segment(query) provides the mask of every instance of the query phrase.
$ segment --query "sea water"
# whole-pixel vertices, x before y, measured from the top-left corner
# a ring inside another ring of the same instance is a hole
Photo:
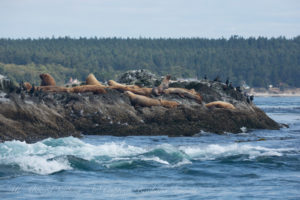
[[[256,98],[255,103],[277,122],[289,124],[289,128],[283,128],[279,130],[247,130],[241,127],[245,133],[237,134],[227,133],[223,135],[201,132],[194,137],[140,136],[123,137],[101,136],[85,136],[81,139],[70,137],[55,139],[50,138],[33,144],[17,141],[4,142],[0,144],[0,199],[173,199],[300,199],[300,97],[271,97],[267,98]]]

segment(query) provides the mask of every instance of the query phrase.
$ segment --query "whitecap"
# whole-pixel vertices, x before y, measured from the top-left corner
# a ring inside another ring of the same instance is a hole
[[[253,159],[258,157],[261,156],[282,156],[284,152],[290,151],[292,149],[276,149],[258,146],[247,145],[243,144],[238,144],[234,143],[236,144],[221,145],[217,144],[212,144],[204,146],[191,146],[185,147],[183,146],[178,149],[182,150],[184,152],[193,159],[196,160],[213,160],[219,158],[238,155],[248,155],[249,159]]]

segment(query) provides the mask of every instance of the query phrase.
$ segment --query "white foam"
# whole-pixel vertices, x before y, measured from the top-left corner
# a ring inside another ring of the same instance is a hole
[[[110,142],[97,145],[90,144],[76,138],[70,137],[65,138],[55,139],[47,139],[43,141],[32,144],[28,144],[24,142],[16,141],[5,142],[0,144],[0,164],[17,165],[24,171],[40,174],[49,174],[63,170],[68,170],[72,169],[68,159],[67,155],[71,155],[86,160],[94,160],[101,165],[106,166],[113,166],[115,162],[122,161],[129,162],[136,160],[153,161],[161,164],[166,167],[177,167],[182,165],[191,164],[193,160],[212,160],[229,156],[242,155],[246,155],[246,159],[254,159],[261,156],[283,156],[285,152],[291,151],[293,149],[277,149],[238,143],[220,145],[222,144],[200,144],[196,146],[182,146],[176,147],[169,144],[162,144],[154,146],[149,146],[141,147],[129,145],[124,142]],[[153,155],[157,149],[161,149],[168,154],[163,156],[179,156],[178,161],[170,163],[170,161],[163,158],[158,155]],[[109,158],[109,160],[102,160],[98,158],[104,156]],[[149,155],[144,153],[151,153]]]
[[[234,144],[224,145],[212,144],[204,146],[184,147],[180,147],[179,149],[186,153],[188,155],[193,159],[204,160],[211,160],[222,157],[240,155],[248,155],[250,160],[258,157],[261,156],[282,156],[284,151],[288,151],[291,149],[275,149],[258,146],[247,145],[243,144],[238,144]]]
[[[142,160],[147,161],[153,161],[166,165],[170,165],[169,162],[166,161],[159,158],[160,157],[155,156],[153,157],[145,157],[141,158]]]
[[[28,144],[24,142],[17,141],[13,141],[7,142],[0,144],[0,164],[17,164],[22,170],[39,174],[49,174],[63,170],[72,169],[67,159],[68,158],[55,159],[51,159],[61,156],[68,155],[72,155],[87,160],[91,160],[98,156],[102,156],[117,157],[127,156],[139,154],[146,152],[144,149],[122,143],[106,143],[97,146],[86,143],[76,138],[68,137],[69,138],[53,139],[49,139],[39,142],[32,144]]]

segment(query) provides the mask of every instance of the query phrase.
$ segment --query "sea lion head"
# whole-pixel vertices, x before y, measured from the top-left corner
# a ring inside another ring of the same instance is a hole
[[[115,85],[115,81],[111,80],[109,80],[108,83],[108,85],[113,86]]]
[[[40,73],[40,77],[42,82],[41,81],[41,86],[55,86],[56,84],[55,80],[54,79],[50,74],[46,73],[42,73],[41,75]]]
[[[30,91],[32,89],[32,85],[28,82],[24,82],[22,86],[26,91]]]
[[[94,74],[91,73],[91,75],[90,73],[86,79],[86,85],[98,85],[102,86],[102,84],[98,81],[94,75]]]
[[[43,80],[46,75],[47,74],[44,73],[40,74],[40,78]]]

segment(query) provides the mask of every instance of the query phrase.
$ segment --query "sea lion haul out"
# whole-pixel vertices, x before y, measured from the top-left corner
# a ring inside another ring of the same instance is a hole
[[[214,107],[218,108],[231,109],[236,109],[232,104],[222,101],[213,101],[215,102],[211,102],[207,104],[204,105],[208,108]]]
[[[100,83],[96,78],[94,75],[94,74],[91,73],[91,75],[90,73],[86,79],[86,85],[97,85],[105,87],[105,86]]]
[[[31,83],[26,82],[22,84],[23,88],[27,90],[27,92],[31,91],[54,92],[79,93],[84,93],[91,92],[95,94],[107,94],[106,88],[119,90],[123,92],[128,95],[132,103],[137,105],[144,106],[163,106],[168,108],[172,108],[176,107],[180,104],[175,101],[164,100],[160,99],[150,98],[150,96],[154,94],[158,95],[163,94],[176,94],[182,97],[196,100],[200,105],[202,102],[202,96],[193,89],[189,90],[184,88],[169,88],[169,82],[171,77],[172,76],[168,75],[164,78],[159,86],[155,88],[144,88],[134,85],[129,85],[121,84],[113,80],[109,80],[108,83],[109,86],[105,86],[100,83],[92,73],[87,76],[86,81],[86,85],[71,87],[72,88],[57,86],[53,77],[49,74],[45,73],[46,74],[40,74],[41,82],[41,86],[35,87],[30,84]],[[206,105],[206,107],[215,107],[224,108],[235,109],[233,105],[225,102],[212,102]]]
[[[92,92],[95,94],[102,94],[106,93],[105,86],[104,86],[97,80],[93,74],[91,74],[87,77],[87,81],[86,82],[91,85],[88,85],[78,86],[70,88],[58,86],[55,86],[55,81],[53,77],[50,76],[52,75],[46,74],[41,74],[40,77],[42,79],[42,83],[41,86],[35,88],[36,91],[51,92],[58,92],[77,93],[81,93]]]
[[[140,95],[135,94],[129,91],[125,91],[125,94],[129,96],[130,99],[133,104],[142,106],[146,107],[155,106],[163,106],[169,108],[173,108],[178,106],[180,104],[174,101],[171,101],[155,99]]]
[[[56,86],[56,83],[54,79],[51,75],[47,73],[42,73],[44,74],[40,74],[41,82],[41,86]]]

